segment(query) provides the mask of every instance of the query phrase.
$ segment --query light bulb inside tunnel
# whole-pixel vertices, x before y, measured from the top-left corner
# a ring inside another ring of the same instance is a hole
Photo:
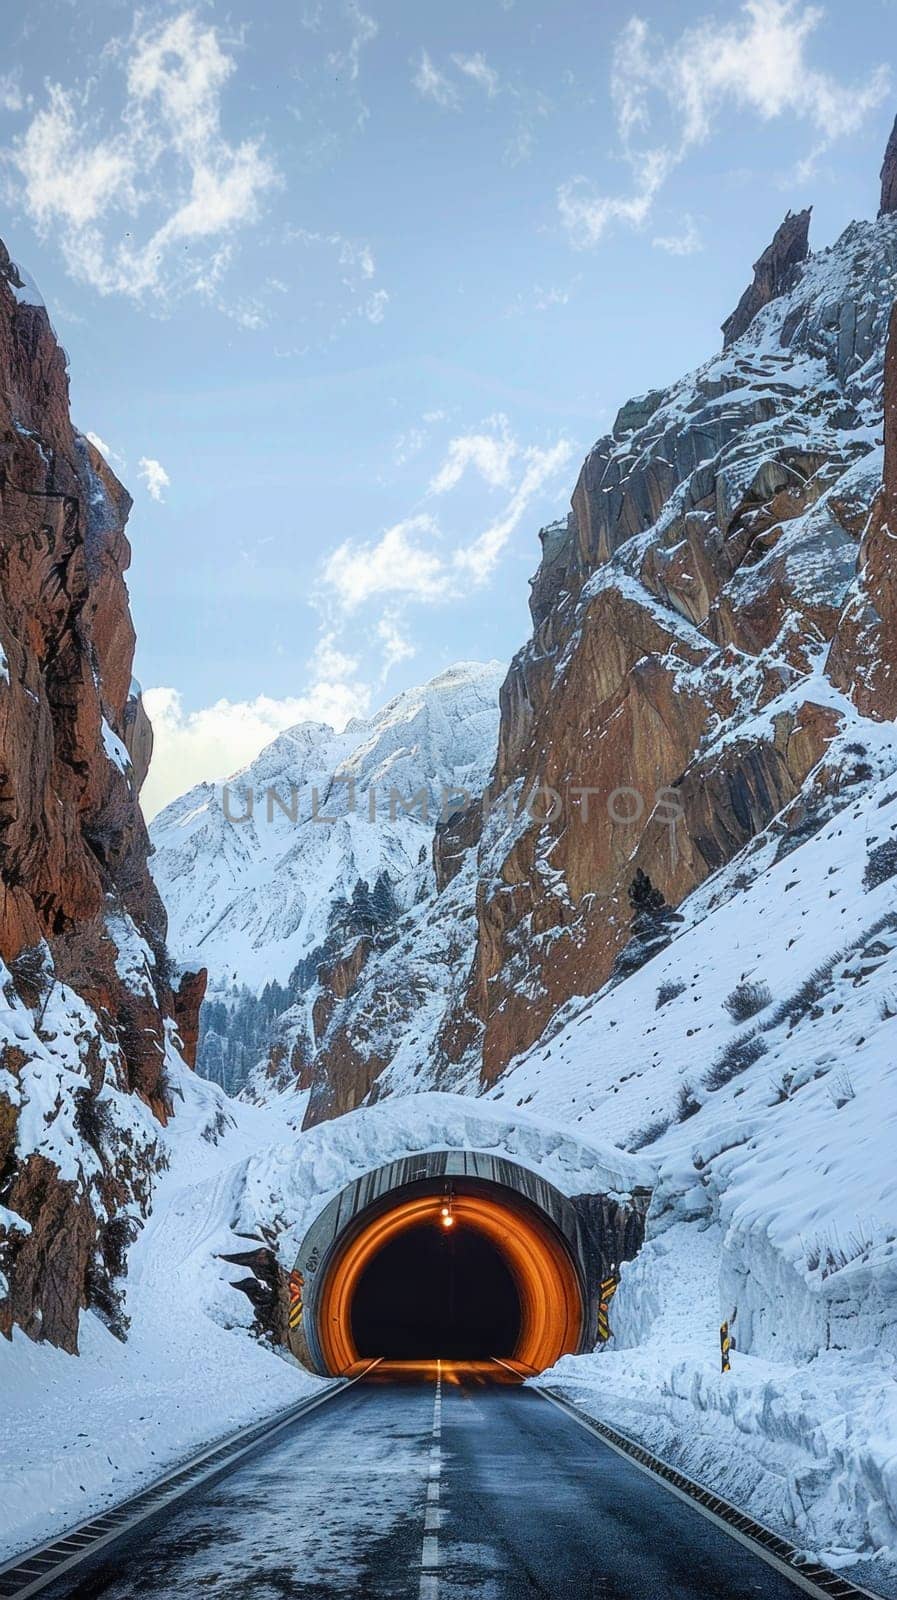
[[[451,1229],[454,1225],[454,1219],[450,1213],[444,1209],[442,1215],[442,1226],[446,1229]]]

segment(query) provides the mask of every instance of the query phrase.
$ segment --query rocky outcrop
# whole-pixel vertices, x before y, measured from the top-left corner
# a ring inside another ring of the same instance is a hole
[[[124,576],[131,554],[124,530],[131,499],[95,447],[74,430],[69,416],[66,360],[38,295],[0,246],[0,863],[0,953],[9,1037],[0,1074],[0,1125],[5,1131],[0,1169],[0,1216],[13,1215],[0,1229],[0,1326],[14,1323],[69,1350],[76,1347],[79,1308],[92,1303],[115,1320],[114,1276],[122,1270],[128,1210],[145,1210],[157,1149],[152,1129],[170,1110],[165,1064],[171,1048],[165,1020],[176,1015],[165,952],[166,913],[147,869],[148,841],[137,798],[151,748],[150,728],[131,677],[134,637]],[[195,1023],[182,988],[178,1022],[188,1037]],[[134,1095],[148,1110],[131,1119],[121,1093]]]
[[[897,212],[897,119],[896,117],[886,149],[881,172],[881,195],[879,217]]]
[[[266,1340],[276,1348],[287,1349],[289,1342],[289,1275],[279,1263],[275,1249],[270,1243],[260,1242],[253,1249],[220,1256],[222,1260],[245,1271],[249,1275],[232,1280],[232,1287],[246,1295],[253,1308],[253,1331],[258,1338]]]
[[[809,208],[796,214],[788,213],[767,247],[754,265],[753,281],[744,292],[735,309],[722,325],[725,349],[741,337],[761,309],[791,288],[799,265],[806,260],[809,253],[808,237],[811,212]]]
[[[811,827],[822,801],[836,805],[855,768],[838,751],[862,748],[863,718],[893,717],[897,671],[891,562],[893,424],[889,419],[884,491],[874,433],[881,424],[885,335],[897,286],[897,238],[889,220],[851,226],[829,253],[805,260],[807,212],[789,222],[758,265],[753,295],[729,322],[724,353],[670,389],[630,403],[584,463],[567,523],[547,530],[532,592],[533,640],[516,656],[502,691],[498,758],[478,851],[475,949],[466,994],[442,1019],[436,1056],[456,1072],[478,1065],[482,1083],[492,1083],[511,1059],[531,1046],[571,997],[593,993],[611,978],[631,929],[628,888],[639,869],[674,907],[773,823],[781,830]],[[886,405],[891,415],[893,358],[889,356]]]
[[[438,821],[435,828],[432,853],[434,874],[438,895],[453,881],[461,869],[466,855],[479,841],[482,829],[482,813],[481,796],[477,797],[460,810]]]
[[[153,749],[153,731],[143,703],[140,687],[133,679],[131,689],[124,709],[123,728],[123,740],[132,766],[135,784],[139,793],[148,772]]]
[[[326,1031],[334,1011],[339,1002],[346,999],[357,983],[360,974],[374,946],[373,937],[365,935],[355,940],[333,960],[319,968],[319,979],[320,991],[314,1003],[312,1012],[315,1043],[319,1043]]]
[[[181,1053],[188,1066],[195,1069],[199,1032],[200,1011],[207,987],[207,974],[204,968],[196,972],[188,971],[181,973],[177,983],[172,986],[173,1013],[181,1045]]]
[[[897,719],[897,519],[897,303],[890,320],[884,390],[884,472],[882,485],[860,547],[857,579],[850,592],[831,649],[827,671],[832,681],[850,695],[862,715]]]

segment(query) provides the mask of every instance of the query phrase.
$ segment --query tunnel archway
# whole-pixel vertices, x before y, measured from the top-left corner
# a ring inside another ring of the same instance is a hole
[[[504,1159],[473,1152],[442,1152],[395,1163],[363,1177],[334,1199],[308,1231],[299,1253],[293,1279],[301,1285],[301,1316],[290,1335],[293,1351],[317,1370],[331,1375],[345,1372],[363,1356],[379,1355],[392,1359],[506,1357],[537,1372],[584,1346],[588,1320],[585,1281],[578,1257],[579,1227],[573,1204],[538,1175]]]

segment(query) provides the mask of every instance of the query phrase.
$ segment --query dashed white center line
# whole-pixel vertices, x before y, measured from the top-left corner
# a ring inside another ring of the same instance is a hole
[[[442,1458],[441,1441],[441,1419],[442,1401],[441,1362],[437,1361],[436,1387],[431,1435],[432,1439],[429,1456],[427,1496],[421,1557],[421,1573],[419,1587],[419,1600],[439,1600],[439,1550],[438,1531],[440,1523],[439,1501]]]

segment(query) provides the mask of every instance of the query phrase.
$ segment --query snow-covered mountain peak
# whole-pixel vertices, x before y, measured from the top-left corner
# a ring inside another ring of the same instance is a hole
[[[446,795],[457,790],[478,794],[488,781],[495,751],[502,663],[453,665],[422,686],[404,690],[371,718],[355,718],[341,733],[324,723],[302,722],[278,735],[257,758],[223,784],[204,782],[170,804],[152,823],[153,872],[168,909],[171,946],[180,958],[208,965],[213,984],[235,982],[257,988],[272,978],[284,982],[298,960],[323,941],[333,900],[350,894],[359,877],[372,882],[385,870],[401,903],[415,897],[422,850],[428,862],[433,829]]]

